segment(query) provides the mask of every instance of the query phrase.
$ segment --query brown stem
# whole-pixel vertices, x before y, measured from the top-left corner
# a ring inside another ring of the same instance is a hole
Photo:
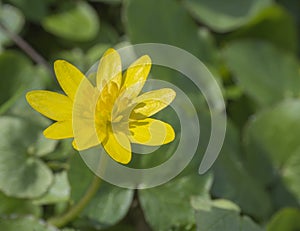
[[[1,22],[0,23],[0,29],[3,30],[8,37],[22,50],[35,62],[38,64],[42,65],[51,71],[52,71],[51,68],[46,60],[29,44],[21,37],[10,30]]]

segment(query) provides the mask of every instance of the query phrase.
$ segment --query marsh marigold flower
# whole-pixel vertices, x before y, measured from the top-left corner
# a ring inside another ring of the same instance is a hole
[[[31,91],[26,94],[26,98],[29,103],[34,109],[52,120],[57,121],[44,130],[45,137],[52,139],[59,139],[74,138],[73,145],[76,150],[83,150],[97,145],[102,144],[105,150],[115,161],[126,164],[131,160],[131,147],[130,143],[136,143],[145,145],[156,146],[168,143],[174,140],[175,134],[171,125],[162,121],[149,117],[155,114],[170,104],[175,97],[175,92],[171,89],[165,88],[144,93],[140,95],[151,68],[151,61],[150,57],[146,55],[141,57],[131,64],[122,76],[122,69],[121,60],[118,52],[113,49],[109,49],[100,60],[96,74],[95,87],[89,79],[74,66],[63,60],[57,60],[54,64],[54,68],[57,79],[62,89],[66,95],[44,90],[37,90]],[[79,137],[74,134],[80,134]]]

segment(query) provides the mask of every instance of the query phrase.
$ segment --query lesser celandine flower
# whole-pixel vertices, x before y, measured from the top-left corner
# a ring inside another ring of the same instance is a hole
[[[146,55],[141,57],[129,66],[126,72],[122,76],[122,69],[120,55],[113,49],[109,49],[104,55],[100,61],[96,75],[96,86],[93,86],[91,82],[75,67],[62,59],[55,62],[54,67],[56,76],[59,83],[66,95],[44,90],[36,90],[27,93],[26,98],[30,105],[36,110],[50,119],[57,121],[44,130],[44,134],[47,138],[54,139],[63,139],[75,137],[73,144],[74,148],[78,150],[83,150],[100,144],[101,143],[106,151],[115,161],[126,164],[131,160],[131,148],[130,143],[135,143],[155,146],[165,144],[174,140],[175,134],[173,128],[167,123],[150,117],[170,104],[175,97],[175,93],[172,89],[166,88],[152,91],[139,95],[149,74],[151,67],[151,61],[150,57]],[[74,135],[78,123],[79,124],[79,138]],[[93,131],[96,135],[97,139],[89,138],[93,137]],[[92,129],[88,129],[89,125]]]

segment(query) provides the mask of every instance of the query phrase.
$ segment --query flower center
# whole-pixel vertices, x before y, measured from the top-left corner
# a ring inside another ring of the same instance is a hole
[[[95,123],[98,136],[102,137],[107,131],[120,132],[126,132],[128,129],[128,123],[129,119],[133,106],[131,106],[131,100],[124,94],[120,90],[118,86],[115,82],[111,81],[104,86],[97,101],[95,113]]]

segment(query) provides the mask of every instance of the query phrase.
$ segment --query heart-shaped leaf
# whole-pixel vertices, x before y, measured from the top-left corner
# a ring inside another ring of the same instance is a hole
[[[164,231],[172,228],[189,227],[193,226],[195,224],[193,208],[190,205],[190,198],[195,195],[199,195],[205,198],[210,198],[208,193],[210,189],[212,181],[211,175],[201,176],[194,172],[195,173],[183,176],[180,176],[161,186],[139,191],[139,197],[144,213],[146,219],[153,229],[159,231]]]
[[[286,208],[279,211],[279,212],[275,214],[267,226],[267,231],[283,231],[281,230],[290,231],[295,231],[300,229],[300,210],[295,208]]]
[[[247,152],[247,160],[248,164],[256,178],[266,183],[278,182],[277,176],[280,176],[288,189],[298,198],[298,203],[300,200],[299,174],[300,160],[300,146],[298,136],[300,129],[300,122],[299,118],[300,110],[300,100],[287,100],[267,110],[257,114],[249,123],[245,132],[245,145]],[[267,171],[273,173],[273,175],[267,175],[263,173]]]
[[[32,198],[40,196],[47,191],[48,188],[52,183],[53,178],[50,169],[35,155],[36,139],[42,131],[41,127],[24,119],[13,117],[4,116],[0,118],[0,153],[1,151],[0,160],[0,190],[10,196],[25,198]]]
[[[245,1],[233,0],[222,1],[214,0],[185,0],[184,3],[189,11],[194,15],[197,20],[206,24],[214,30],[218,32],[227,32],[242,26],[248,22],[259,12],[263,9],[271,4],[273,0],[249,0]]]
[[[40,231],[59,231],[58,229],[52,226],[47,225],[45,222],[38,220],[35,218],[28,216],[29,217],[11,218],[4,218],[0,217],[0,226],[2,230],[9,231],[14,231],[18,230],[27,231],[35,231],[33,230]]]
[[[297,59],[292,55],[284,52],[273,46],[269,43],[255,40],[245,40],[243,41],[237,41],[230,44],[225,48],[224,52],[227,63],[235,78],[244,91],[258,103],[262,105],[268,105],[279,101],[288,97],[298,96],[300,92],[300,82],[299,67]]]
[[[96,35],[99,29],[99,19],[96,12],[88,3],[83,1],[79,1],[68,9],[58,13],[49,16],[45,18],[42,24],[44,29],[57,36],[73,41],[87,41],[93,39]]]
[[[240,208],[235,204],[229,201],[220,199],[220,200],[211,201],[209,200],[204,200],[201,198],[194,197],[191,202],[193,207],[196,212],[196,219],[198,231],[218,231],[222,230],[223,231],[262,231],[262,229],[257,225],[248,217],[244,216],[240,217]]]

